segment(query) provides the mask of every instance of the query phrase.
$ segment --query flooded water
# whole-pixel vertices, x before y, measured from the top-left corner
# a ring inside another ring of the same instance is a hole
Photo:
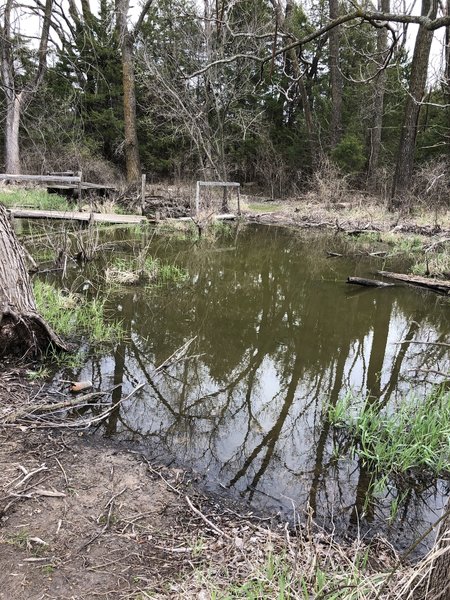
[[[112,315],[122,320],[128,337],[109,354],[92,353],[81,369],[60,374],[60,378],[92,379],[96,388],[106,389],[122,384],[113,395],[114,402],[128,394],[140,381],[147,384],[112,414],[105,434],[140,444],[151,458],[190,469],[200,475],[206,488],[234,498],[263,512],[302,517],[309,506],[318,522],[343,534],[348,531],[381,532],[399,547],[405,547],[437,518],[448,491],[445,480],[398,491],[393,483],[373,497],[369,490],[371,476],[356,458],[344,453],[337,434],[326,418],[326,406],[335,404],[347,391],[380,399],[380,406],[393,410],[403,394],[423,395],[431,389],[434,371],[448,372],[450,365],[445,347],[413,343],[419,341],[447,341],[450,328],[450,305],[431,293],[403,287],[381,289],[363,288],[346,284],[347,276],[372,276],[376,269],[393,269],[405,266],[368,257],[328,258],[326,251],[341,251],[346,242],[340,237],[266,227],[245,227],[212,243],[197,243],[184,239],[154,236],[150,243],[150,254],[187,269],[188,281],[151,290],[135,287],[117,289],[108,300]],[[168,369],[154,370],[189,340],[193,340],[183,357],[174,356]],[[400,494],[403,500],[397,515],[391,520],[391,508]],[[94,263],[86,277],[99,280]]]

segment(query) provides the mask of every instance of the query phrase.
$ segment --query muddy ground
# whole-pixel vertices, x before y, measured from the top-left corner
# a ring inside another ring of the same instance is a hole
[[[292,568],[314,580],[316,565],[346,574],[360,549],[364,554],[368,548],[355,541],[338,545],[324,532],[307,528],[295,530],[278,521],[261,517],[203,492],[192,474],[150,463],[138,450],[126,448],[94,434],[88,428],[76,429],[74,420],[66,421],[63,412],[55,412],[53,425],[42,425],[38,407],[56,399],[47,397],[42,386],[24,380],[25,367],[6,366],[0,378],[0,599],[5,600],[100,599],[107,600],[157,598],[193,598],[197,599],[243,597],[278,598],[277,581],[267,581],[266,564],[273,555],[284,557],[286,568]],[[399,559],[386,541],[374,539],[373,556],[368,562],[368,578],[396,565]],[[246,581],[256,581],[261,574],[267,592],[254,596],[245,594]],[[296,580],[296,592],[281,597],[304,598]],[[227,595],[235,587],[244,586],[242,595]]]
[[[138,451],[122,447],[93,433],[84,425],[77,429],[73,420],[66,420],[62,411],[53,415],[53,425],[43,426],[38,416],[41,407],[56,400],[47,396],[43,387],[25,380],[26,366],[6,368],[0,376],[0,597],[4,600],[96,599],[191,598],[206,599],[212,595],[203,588],[200,575],[204,567],[213,573],[221,568],[239,570],[249,556],[264,561],[265,552],[273,550],[272,539],[283,539],[279,532],[281,525],[248,514],[239,515],[232,506],[205,494],[196,486],[195,477],[182,471],[152,464]]]

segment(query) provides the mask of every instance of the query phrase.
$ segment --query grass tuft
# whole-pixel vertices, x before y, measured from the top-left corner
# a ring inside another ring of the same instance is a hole
[[[187,272],[181,268],[171,264],[161,264],[159,260],[148,256],[144,258],[139,257],[124,259],[126,258],[115,259],[111,266],[106,269],[105,276],[107,282],[112,284],[125,285],[152,284],[159,285],[173,283],[177,284],[181,283],[187,279]]]
[[[121,338],[123,334],[121,323],[107,323],[105,307],[106,300],[93,299],[88,301],[80,295],[69,292],[65,294],[50,284],[35,279],[33,287],[38,309],[43,317],[57,333],[63,336],[71,336],[81,334],[85,335],[91,344],[97,344],[111,342]]]
[[[424,399],[412,397],[402,398],[393,412],[380,408],[379,404],[368,399],[361,401],[348,395],[343,398],[333,407],[328,409],[327,416],[332,425],[345,430],[350,439],[350,450],[359,456],[367,465],[386,475],[403,475],[413,472],[420,476],[440,477],[450,474],[450,392],[439,388]],[[357,413],[358,404],[361,408]]]
[[[6,191],[4,190],[0,191],[0,202],[8,208],[28,208],[40,210],[70,210],[70,206],[67,199],[57,194],[50,194],[46,191],[41,189],[14,189]]]

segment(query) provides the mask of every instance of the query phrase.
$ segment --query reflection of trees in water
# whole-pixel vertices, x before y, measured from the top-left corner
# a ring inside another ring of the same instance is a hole
[[[367,506],[367,487],[370,477],[359,464],[337,464],[333,456],[334,434],[325,416],[324,403],[336,404],[343,387],[357,381],[359,390],[368,392],[370,401],[383,408],[397,390],[400,378],[405,376],[405,362],[420,370],[437,361],[442,366],[446,360],[442,347],[413,348],[409,343],[392,346],[401,337],[410,342],[422,336],[442,336],[439,329],[446,324],[439,312],[426,314],[430,304],[418,302],[414,292],[391,290],[348,290],[339,283],[355,270],[354,265],[326,260],[324,238],[298,238],[275,229],[254,234],[246,229],[236,241],[236,246],[219,253],[218,249],[174,246],[170,249],[180,262],[184,259],[195,284],[142,294],[134,301],[120,298],[132,342],[119,345],[114,356],[114,383],[143,377],[149,383],[144,392],[111,420],[108,432],[123,428],[150,435],[168,453],[199,470],[206,470],[252,500],[257,490],[276,496],[295,494],[294,502],[311,505],[321,515],[334,510],[337,495],[347,505],[354,505],[354,520]],[[153,375],[153,368],[194,335],[198,335],[194,353],[203,353],[201,360],[187,360],[161,374]]]

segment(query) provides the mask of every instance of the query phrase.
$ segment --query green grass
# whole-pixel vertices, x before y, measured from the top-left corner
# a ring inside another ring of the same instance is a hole
[[[249,209],[254,212],[274,212],[278,211],[282,209],[282,207],[280,204],[271,202],[260,202],[258,203],[249,203],[248,206]]]
[[[82,296],[71,293],[64,294],[53,286],[36,279],[33,285],[38,310],[43,317],[58,334],[68,337],[82,335],[86,337],[91,344],[97,344],[111,342],[121,338],[123,334],[121,323],[107,323],[105,305],[106,301],[97,299],[87,300]]]
[[[447,250],[442,252],[426,255],[426,260],[422,260],[417,262],[412,266],[411,271],[414,274],[424,276],[431,276],[448,278],[450,273],[450,254]]]
[[[27,208],[43,210],[71,210],[67,199],[56,194],[48,194],[47,191],[39,189],[28,190],[20,189],[5,192],[0,192],[0,202],[4,204],[7,208]]]
[[[436,477],[444,476],[450,474],[450,392],[438,389],[424,399],[412,397],[402,399],[393,411],[380,410],[378,403],[367,400],[361,402],[349,396],[344,397],[333,407],[328,410],[327,417],[334,426],[345,430],[349,437],[351,451],[359,456],[368,467],[386,475],[403,475],[412,471],[421,476],[426,475]],[[360,410],[356,411],[359,403]]]
[[[50,369],[47,367],[41,366],[34,370],[27,370],[26,373],[27,378],[31,381],[36,381],[38,380],[47,378],[50,374]]]

